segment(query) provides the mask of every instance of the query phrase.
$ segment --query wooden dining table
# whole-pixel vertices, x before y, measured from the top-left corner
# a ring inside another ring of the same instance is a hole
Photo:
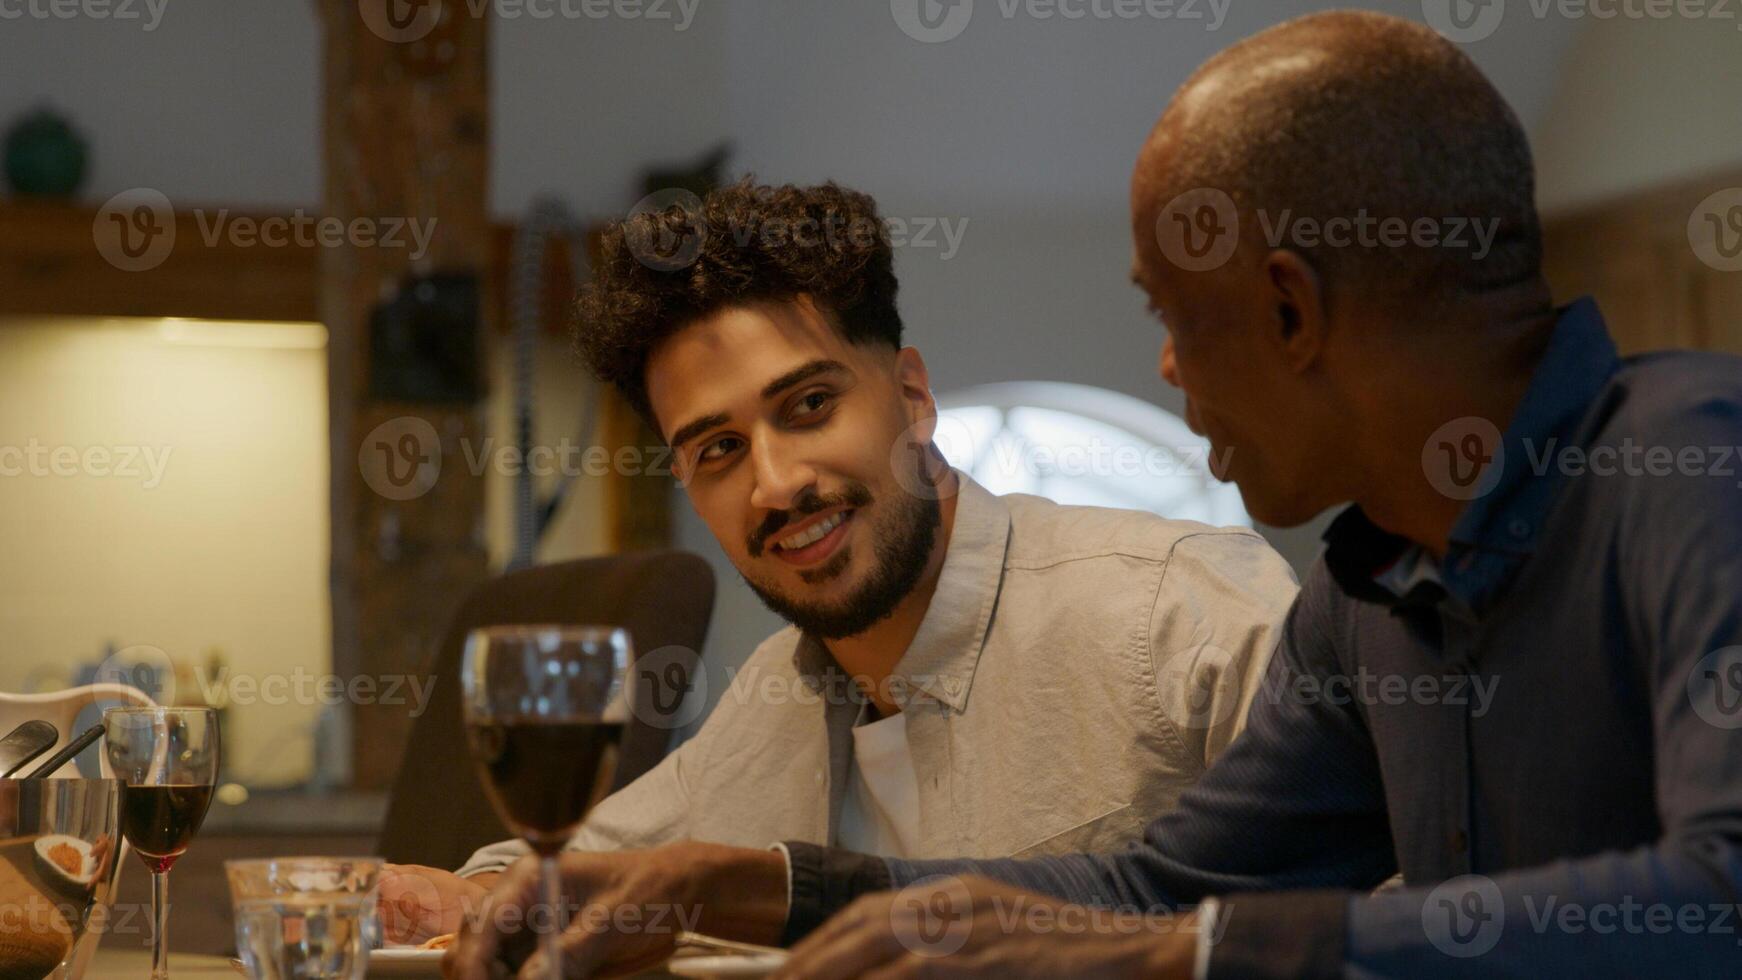
[[[137,950],[115,950],[103,949],[96,954],[83,980],[138,980],[149,975],[151,958],[149,952]],[[206,955],[172,953],[170,957],[169,970],[172,980],[204,980],[221,977],[236,980],[244,975],[229,957]],[[632,980],[669,980],[676,976],[662,969],[636,975]]]
[[[100,950],[93,959],[84,980],[137,980],[150,975],[151,957],[149,952],[137,950]],[[234,980],[241,976],[228,957],[172,953],[169,962],[170,973],[174,980],[197,980],[222,977]]]

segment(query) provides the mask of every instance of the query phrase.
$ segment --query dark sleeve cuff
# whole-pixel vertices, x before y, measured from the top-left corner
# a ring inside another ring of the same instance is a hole
[[[890,871],[882,858],[800,842],[783,842],[790,858],[791,902],[781,945],[789,946],[799,941],[859,895],[887,890],[893,886]]]
[[[1216,925],[1220,935],[1215,937],[1209,958],[1208,980],[1280,980],[1297,977],[1303,980],[1337,980],[1343,976],[1349,896],[1347,892],[1297,891],[1243,894],[1223,897]]]

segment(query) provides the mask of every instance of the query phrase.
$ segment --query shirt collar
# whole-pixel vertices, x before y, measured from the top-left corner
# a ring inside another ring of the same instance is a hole
[[[1444,589],[1473,610],[1482,610],[1495,598],[1534,551],[1539,533],[1565,478],[1558,468],[1531,465],[1577,434],[1578,425],[1619,366],[1617,352],[1594,300],[1586,297],[1562,309],[1531,382],[1489,466],[1496,475],[1482,477],[1489,488],[1467,505],[1452,528],[1447,554],[1439,569]],[[1374,526],[1355,505],[1344,511],[1325,533],[1327,564],[1344,591],[1359,598],[1395,601],[1396,596],[1373,581],[1404,554],[1411,543]]]
[[[891,675],[957,711],[964,711],[1001,586],[1010,531],[1010,513],[1003,501],[958,470],[956,474],[960,489],[946,552],[935,591],[917,633]],[[840,672],[822,642],[808,634],[801,637],[795,656],[801,673],[818,678]],[[891,685],[897,701],[905,702],[900,685]]]

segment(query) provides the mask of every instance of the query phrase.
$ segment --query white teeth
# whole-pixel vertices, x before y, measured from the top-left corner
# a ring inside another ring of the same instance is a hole
[[[778,541],[778,546],[784,550],[795,550],[806,546],[819,540],[844,521],[847,511],[837,513],[805,530]]]

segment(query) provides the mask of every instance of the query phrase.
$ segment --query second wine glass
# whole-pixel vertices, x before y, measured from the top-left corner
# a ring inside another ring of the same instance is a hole
[[[609,780],[619,738],[628,715],[623,687],[632,654],[630,638],[625,630],[609,627],[535,626],[496,626],[468,633],[462,668],[464,716],[471,747],[493,805],[504,823],[539,855],[544,924],[537,928],[540,948],[553,978],[561,975],[558,941],[563,921],[556,857],[587,813],[590,803]]]

